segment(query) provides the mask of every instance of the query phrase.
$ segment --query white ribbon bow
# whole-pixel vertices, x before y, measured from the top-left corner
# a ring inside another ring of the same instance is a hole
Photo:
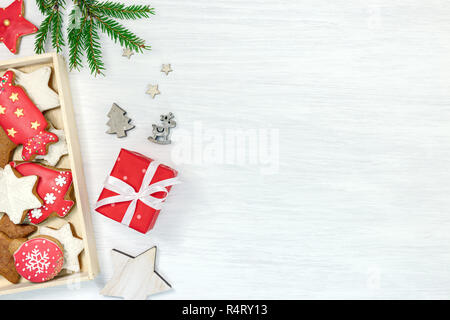
[[[136,193],[134,188],[125,182],[117,178],[110,176],[105,180],[104,188],[105,188],[118,194],[118,195],[106,198],[98,201],[95,208],[96,209],[105,205],[122,202],[131,201],[122,219],[121,223],[125,224],[129,226],[135,212],[138,199],[148,206],[153,208],[156,210],[160,210],[168,194],[166,187],[180,183],[177,177],[164,180],[151,184],[150,183],[152,180],[160,163],[153,161],[151,161],[146,171],[139,191]],[[164,196],[161,198],[154,197],[151,195],[158,192],[163,192]]]

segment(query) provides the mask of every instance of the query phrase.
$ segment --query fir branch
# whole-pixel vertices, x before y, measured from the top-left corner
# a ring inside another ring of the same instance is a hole
[[[96,75],[103,74],[104,69],[104,65],[102,61],[102,57],[101,53],[99,40],[100,40],[98,33],[97,26],[93,19],[89,19],[86,24],[83,30],[82,29],[84,39],[89,67],[92,73]]]
[[[154,15],[154,8],[152,8],[148,5],[131,5],[127,6],[122,3],[115,3],[110,1],[106,1],[100,3],[96,2],[91,6],[92,10],[98,14],[114,18],[123,19],[133,20],[145,18],[149,18],[151,14]]]
[[[42,13],[46,15],[51,11],[51,6],[48,2],[47,0],[36,0],[36,1],[38,8],[41,12]]]
[[[58,53],[62,51],[62,47],[65,46],[65,42],[63,37],[62,28],[62,14],[60,10],[58,9],[61,7],[65,4],[64,0],[59,0],[61,1],[55,0],[59,4],[55,4],[53,9],[54,13],[53,15],[54,17],[52,21],[52,44],[53,48],[55,48]]]
[[[39,54],[44,53],[45,51],[45,43],[50,30],[51,25],[53,17],[54,17],[54,13],[52,13],[46,17],[41,24],[41,25],[37,33],[35,43],[35,52]]]
[[[118,41],[121,46],[137,52],[143,52],[143,49],[150,49],[150,46],[146,46],[144,40],[138,37],[118,22],[104,16],[100,15],[94,15],[102,31],[108,34],[109,37],[117,43]]]
[[[87,22],[87,17],[84,15],[83,19],[78,28],[73,27],[69,29],[68,38],[70,54],[69,55],[69,64],[70,70],[76,69],[79,70],[83,65],[82,63],[83,51],[85,48],[85,46],[82,29],[83,31]],[[77,15],[77,10],[72,10],[70,17],[70,21],[74,24],[79,23],[75,19],[77,18],[76,13]]]
[[[102,55],[99,34],[99,29],[121,46],[137,52],[143,52],[143,50],[149,50],[150,46],[145,46],[145,41],[113,19],[125,19],[134,20],[144,18],[148,18],[154,14],[154,9],[147,5],[127,5],[108,0],[99,1],[95,0],[72,0],[77,9],[71,11],[70,16],[71,21],[78,19],[82,22],[78,25],[69,25],[68,31],[69,61],[70,69],[78,69],[83,66],[82,59],[85,53],[88,64],[91,71],[95,75],[102,74],[105,69],[102,60]],[[35,49],[36,53],[41,53],[45,52],[45,44],[48,38],[49,33],[52,37],[52,46],[57,52],[61,52],[66,44],[62,31],[63,19],[63,10],[67,0],[36,0],[39,9],[45,16],[36,37],[35,44]]]

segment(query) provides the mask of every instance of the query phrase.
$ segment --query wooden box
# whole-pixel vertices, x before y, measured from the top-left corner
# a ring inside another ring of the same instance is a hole
[[[81,272],[73,274],[62,273],[52,280],[44,283],[32,283],[22,278],[19,284],[12,284],[0,276],[0,295],[61,285],[73,286],[77,282],[93,279],[98,274],[99,270],[87,192],[76,126],[66,63],[62,57],[55,53],[50,53],[29,57],[0,61],[0,76],[10,67],[28,73],[44,66],[50,66],[52,70],[49,86],[59,94],[61,107],[44,112],[45,117],[58,129],[64,129],[69,153],[60,160],[57,167],[62,168],[68,168],[72,170],[76,202],[75,206],[66,218],[62,219],[57,217],[48,219],[38,226],[49,226],[58,228],[67,221],[73,224],[77,236],[82,238],[84,242],[84,250],[80,256],[80,262]],[[20,155],[17,151],[14,155],[14,160],[21,160]]]

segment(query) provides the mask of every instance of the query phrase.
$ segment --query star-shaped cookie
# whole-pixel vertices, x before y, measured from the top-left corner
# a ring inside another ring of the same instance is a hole
[[[56,166],[62,156],[68,154],[68,148],[64,131],[62,130],[58,130],[53,127],[49,129],[49,132],[53,133],[57,136],[59,140],[55,143],[50,145],[48,151],[47,155],[38,155],[34,158],[37,160],[43,160],[44,163],[50,166]]]
[[[6,214],[1,217],[0,222],[0,232],[1,232],[5,233],[8,237],[13,239],[20,238],[24,238],[37,231],[37,227],[32,225],[28,225],[14,224],[9,218]]]
[[[14,253],[27,239],[23,238],[16,239],[12,239],[2,232],[0,232],[0,274],[4,277],[10,282],[15,284],[20,281],[20,276],[16,270],[15,263],[13,255]]]
[[[8,7],[4,8],[0,8],[0,42],[4,43],[12,53],[17,53],[17,44],[20,37],[24,35],[35,33],[39,29],[23,17],[24,10],[24,0],[14,0]]]
[[[160,92],[158,88],[158,85],[149,85],[149,87],[147,91],[145,92],[150,95],[151,95],[154,100],[155,96],[160,94]]]
[[[14,151],[17,146],[9,139],[7,133],[0,126],[0,168],[2,168],[7,164],[8,164],[12,157],[12,155]],[[1,113],[1,105],[0,107],[0,115]]]
[[[6,213],[14,224],[19,224],[23,222],[28,210],[38,208],[42,206],[41,200],[34,194],[38,179],[36,175],[23,177],[14,169],[13,170],[9,164],[3,169],[0,168],[0,212]]]
[[[57,142],[48,146],[48,153],[45,155],[37,155],[34,160],[37,162],[46,164],[53,167],[57,165],[59,161],[63,156],[68,154],[68,148],[66,140],[64,131],[55,129],[51,125],[48,131],[55,134],[58,138],[58,142]],[[20,145],[15,149],[13,159],[18,159],[22,153],[23,146]]]
[[[30,98],[39,109],[42,112],[59,107],[60,106],[60,102],[58,94],[49,87],[49,82],[52,71],[50,67],[46,66],[38,69],[30,73],[25,73],[15,69],[8,69],[13,71],[15,75],[15,82],[24,88]]]
[[[144,300],[151,295],[169,290],[171,287],[155,270],[155,264],[157,247],[154,247],[136,257],[131,256],[115,249],[111,251],[114,269],[114,273],[112,278],[101,291],[101,294],[106,296],[121,297],[128,300]]]
[[[41,227],[39,231],[41,235],[49,236],[54,238],[58,240],[63,246],[64,258],[64,264],[62,268],[72,272],[80,272],[80,266],[78,258],[79,255],[84,248],[83,241],[73,235],[72,230],[70,223],[67,223],[57,230],[49,227]]]

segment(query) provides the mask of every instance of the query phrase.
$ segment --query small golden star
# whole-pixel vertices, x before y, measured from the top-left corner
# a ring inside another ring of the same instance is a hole
[[[31,122],[31,128],[36,130],[38,129],[40,125],[38,121],[34,121],[36,122]]]
[[[18,95],[18,93],[11,93],[11,97],[10,95],[9,100],[10,98],[12,102],[18,101],[19,100]]]
[[[14,113],[19,119],[21,116],[24,116],[23,109],[20,109],[18,107]]]
[[[6,108],[0,105],[0,114],[5,114],[5,112]]]
[[[152,96],[153,100],[155,97],[155,96],[160,94],[160,92],[158,88],[158,85],[149,85],[149,87],[146,93]]]
[[[171,67],[171,64],[163,64],[161,70],[161,72],[163,72],[167,75],[171,72],[173,71]]]
[[[15,134],[18,132],[13,128],[9,129],[7,129],[8,135],[12,137],[15,137]]]
[[[134,52],[127,48],[125,49],[123,49],[123,53],[122,55],[123,57],[127,57],[129,60],[133,54],[134,56]]]

